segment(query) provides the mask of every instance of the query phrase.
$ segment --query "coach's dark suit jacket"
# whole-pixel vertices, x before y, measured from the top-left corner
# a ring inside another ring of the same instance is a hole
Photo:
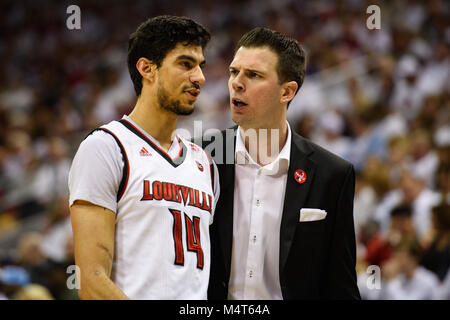
[[[290,159],[280,233],[279,275],[283,299],[361,299],[356,283],[356,250],[353,217],[354,180],[354,167],[349,163],[311,142],[292,132]],[[235,166],[224,164],[226,158],[234,160],[235,133],[237,127],[233,127],[234,135],[228,135],[228,142],[225,141],[225,131],[222,131],[223,150],[210,150],[211,156],[217,156],[217,152],[224,152],[222,165],[219,157],[215,159],[219,170],[221,191],[214,217],[214,222],[211,226],[211,268],[208,299],[227,299],[231,262],[233,227],[234,172]],[[323,220],[308,222],[299,222],[300,208],[314,208],[326,210],[328,216]],[[301,184],[294,179],[294,172],[299,169],[305,170],[307,178],[305,182]],[[215,141],[211,141],[202,142],[203,146],[208,151],[208,145]],[[272,196],[280,196],[275,189]],[[233,153],[227,155],[227,151]]]

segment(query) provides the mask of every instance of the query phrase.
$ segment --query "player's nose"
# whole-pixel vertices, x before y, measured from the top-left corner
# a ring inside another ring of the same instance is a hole
[[[191,81],[192,82],[198,84],[198,85],[202,85],[206,80],[202,70],[200,67],[201,66],[197,66],[190,79]]]

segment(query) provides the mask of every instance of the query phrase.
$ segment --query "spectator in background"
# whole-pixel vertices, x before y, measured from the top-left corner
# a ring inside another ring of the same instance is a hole
[[[49,270],[53,270],[47,274],[47,287],[56,299],[78,299],[78,295],[76,290],[71,290],[67,287],[66,283],[68,275],[66,272],[68,266],[75,264],[73,246],[73,235],[70,217],[69,202],[67,196],[60,196],[50,209],[47,220],[47,224],[42,233],[42,239],[40,247],[42,252],[48,260],[50,264]]]
[[[133,104],[135,97],[130,83],[127,77],[126,81],[120,81],[119,74],[117,70],[109,66],[104,66],[105,74],[105,80],[104,87],[94,107],[94,111],[96,118],[101,123],[107,123],[117,118],[122,112],[121,108],[125,106]]]
[[[12,300],[54,300],[54,299],[49,290],[43,286],[38,284],[31,284],[21,288],[12,296]]]
[[[387,195],[385,201],[380,204],[375,211],[374,218],[381,226],[384,233],[389,227],[391,223],[389,214],[392,209],[401,203],[409,204],[412,208],[412,216],[419,241],[426,241],[427,234],[430,230],[431,224],[431,208],[439,203],[442,200],[440,194],[426,187],[425,181],[414,175],[415,173],[411,171],[404,171],[399,182],[399,187],[391,192]]]
[[[438,278],[430,271],[420,266],[419,262],[421,258],[422,252],[419,241],[414,236],[403,238],[394,248],[392,258],[382,266],[381,273],[383,280],[380,298],[391,300],[429,300],[434,298],[435,290],[439,284]]]
[[[382,265],[391,258],[393,248],[403,239],[407,237],[416,235],[414,224],[411,216],[412,214],[412,208],[408,205],[402,204],[393,209],[391,213],[391,226],[387,233],[383,234],[379,233],[374,233],[372,237],[366,240],[366,247],[365,260],[368,265],[376,265],[380,266]]]
[[[400,182],[400,187],[403,194],[403,201],[410,204],[413,209],[413,221],[420,241],[424,240],[430,230],[431,224],[431,208],[440,202],[440,195],[426,187],[424,180],[414,175],[414,170],[409,172],[404,172]]]
[[[66,284],[68,275],[66,272],[68,265],[74,264],[73,253],[73,249],[71,249],[71,241],[65,237],[56,237],[46,240],[46,235],[38,232],[30,232],[25,234],[19,239],[15,263],[23,268],[27,274],[32,284],[40,285],[44,288],[49,291],[52,296],[58,299],[78,299],[76,290],[69,290]],[[49,241],[48,246],[62,247],[63,252],[55,255],[55,253],[50,254],[46,248],[46,241]],[[67,198],[60,201],[67,202]]]
[[[421,128],[426,128],[433,131],[437,128],[441,121],[440,117],[442,116],[444,104],[445,100],[443,95],[430,95],[425,98],[421,112],[413,120],[410,127],[414,130],[417,130]]]
[[[358,239],[358,242],[364,246],[364,254],[359,257],[362,264],[367,266],[368,265],[375,265],[379,266],[390,258],[391,254],[391,246],[386,240],[383,234],[380,233],[380,229],[378,224],[374,220],[370,220],[361,227]]]
[[[68,204],[68,196],[60,196],[54,203],[49,212],[47,220],[47,225],[43,233],[43,237],[41,245],[41,250],[46,257],[57,263],[63,263],[67,261],[67,254],[68,242],[71,241],[73,236],[70,218],[70,212]]]
[[[437,190],[441,193],[442,201],[447,201],[445,202],[450,203],[450,161],[448,162],[443,162],[440,164],[436,173]]]
[[[392,188],[389,176],[389,167],[378,158],[374,157],[370,157],[366,163],[362,172],[357,175],[357,182],[355,188],[354,210],[355,214],[355,234],[359,232],[360,227],[373,218],[373,217],[377,204],[383,201],[386,196]]]
[[[29,232],[22,235],[18,241],[18,245],[16,249],[16,255],[17,263],[24,267],[30,276],[32,282],[36,282],[40,281],[44,278],[48,269],[48,262],[46,258],[43,254],[41,248],[42,238],[42,234],[35,232]]]
[[[399,181],[402,173],[406,168],[406,160],[409,153],[410,145],[408,137],[404,136],[394,136],[389,140],[388,145],[388,154],[387,165],[389,166],[390,176],[390,180],[396,185]]]
[[[450,272],[447,272],[447,276],[446,277],[440,285],[436,288],[434,296],[434,299],[445,300],[450,300]]]
[[[412,216],[413,212],[411,206],[407,204],[401,204],[392,210],[391,215],[391,227],[386,237],[391,247],[394,248],[404,239],[410,237],[416,237],[416,230]]]
[[[341,115],[334,111],[328,111],[318,119],[319,127],[318,132],[312,137],[312,141],[313,141],[329,151],[341,157],[345,157],[347,154],[350,147],[350,138],[342,136],[344,129],[345,124],[343,119]]]
[[[35,196],[41,204],[50,207],[57,199],[57,198],[68,194],[67,180],[68,179],[71,160],[68,156],[69,150],[67,143],[60,137],[50,137],[45,142],[45,160],[37,171],[32,182],[32,189]]]
[[[355,237],[358,238],[361,228],[368,223],[372,216],[376,206],[377,201],[375,192],[365,179],[365,177],[360,173],[356,173],[355,187],[354,210]]]
[[[430,246],[425,251],[420,263],[423,266],[436,274],[440,281],[444,281],[450,267],[450,204],[443,202],[432,209],[432,217],[433,235]]]
[[[20,288],[30,284],[30,279],[28,273],[23,268],[19,266],[9,265],[4,266],[0,267],[0,300],[9,299],[17,292],[21,289]]]
[[[424,94],[420,88],[417,80],[420,72],[421,72],[419,63],[414,55],[404,55],[399,61],[397,65],[396,76],[394,91],[391,103],[391,106],[401,113],[409,122],[421,111]]]
[[[15,262],[19,265],[22,266],[27,273],[30,279],[30,283],[34,284],[38,284],[50,290],[53,294],[57,296],[57,291],[59,291],[52,282],[52,280],[56,274],[60,273],[60,269],[54,264],[54,262],[47,258],[43,252],[42,245],[43,235],[38,232],[30,232],[24,234],[19,240],[17,250],[16,258]]]
[[[419,82],[420,89],[427,95],[434,95],[442,93],[448,90],[448,85],[450,78],[450,51],[448,45],[448,39],[447,43],[438,41],[435,46],[430,52],[429,56],[423,58],[425,66]],[[446,10],[442,8],[440,13],[444,15]],[[448,16],[444,19],[448,20]],[[435,2],[439,4],[439,1]],[[447,16],[448,14],[448,8],[447,10]]]
[[[433,149],[431,143],[432,143],[430,134],[427,130],[423,129],[418,129],[411,134],[411,143],[409,163],[408,166],[410,171],[414,172],[414,175],[421,178],[426,184],[427,188],[434,188],[435,181],[434,180],[437,168],[439,164],[439,157]]]
[[[350,161],[355,167],[357,171],[362,169],[365,163],[370,156],[376,156],[383,158],[386,151],[384,137],[379,130],[375,130],[374,125],[377,111],[375,105],[371,105],[361,109],[351,116],[350,120],[350,124],[354,137],[349,151],[344,158]]]
[[[447,120],[449,120],[449,124],[441,126],[435,131],[434,136],[433,138],[435,143],[440,164],[446,164],[450,163],[450,119]],[[450,118],[450,110],[448,113],[448,117]]]
[[[5,132],[5,144],[2,164],[3,184],[2,189],[4,193],[0,206],[0,211],[14,211],[15,217],[19,220],[36,213],[41,212],[43,208],[34,193],[32,185],[33,178],[39,167],[40,162],[37,156],[33,152],[31,136],[26,132],[18,129],[15,129]]]

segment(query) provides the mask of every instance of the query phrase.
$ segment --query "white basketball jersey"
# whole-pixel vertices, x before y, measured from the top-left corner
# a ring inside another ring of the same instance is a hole
[[[129,121],[123,119],[119,121],[113,121],[99,129],[111,133],[121,149],[124,160],[123,178],[118,193],[118,207],[116,215],[115,246],[112,273],[112,280],[126,295],[133,299],[206,299],[210,268],[210,247],[209,226],[212,222],[215,204],[214,193],[214,168],[207,154],[199,147],[177,136],[182,147],[177,158],[173,159],[165,152],[152,142]]]

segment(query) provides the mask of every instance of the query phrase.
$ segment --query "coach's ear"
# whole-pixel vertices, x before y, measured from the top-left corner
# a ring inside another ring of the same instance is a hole
[[[147,80],[151,82],[153,82],[155,77],[156,64],[155,64],[150,60],[146,58],[142,57],[140,58],[139,58],[136,64],[136,67],[139,73],[141,74],[142,78]]]
[[[282,84],[281,90],[281,94],[280,101],[282,104],[289,103],[294,97],[298,89],[298,85],[296,81],[290,81]]]

